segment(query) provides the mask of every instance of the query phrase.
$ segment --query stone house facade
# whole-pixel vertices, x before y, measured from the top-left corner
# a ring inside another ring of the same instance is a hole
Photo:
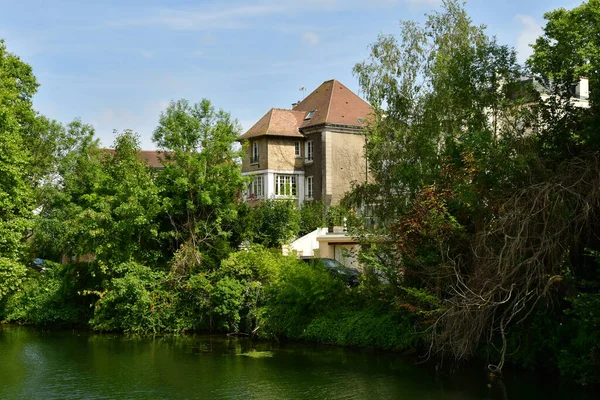
[[[246,143],[242,166],[243,175],[252,177],[247,194],[248,200],[271,199],[297,199],[299,205],[306,200],[322,200],[328,205],[337,204],[351,187],[353,182],[364,182],[367,177],[367,165],[364,153],[365,137],[363,133],[365,122],[371,112],[371,106],[337,80],[330,80],[323,83],[303,100],[293,105],[292,109],[271,109],[253,126],[247,132],[240,136],[239,141]]]

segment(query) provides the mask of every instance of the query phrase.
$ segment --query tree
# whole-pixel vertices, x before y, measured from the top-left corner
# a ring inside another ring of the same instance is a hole
[[[33,203],[33,192],[30,184],[31,156],[23,140],[24,128],[29,120],[33,118],[35,114],[32,108],[32,98],[36,91],[38,85],[30,66],[23,62],[16,56],[8,52],[3,40],[0,40],[0,300],[9,292],[17,288],[25,274],[24,262],[25,238],[31,226]]]
[[[370,59],[356,65],[354,69],[362,89],[374,110],[367,133],[367,154],[370,170],[376,180],[376,185],[363,185],[355,197],[371,205],[377,204],[378,217],[392,220],[407,209],[408,201],[415,198],[419,189],[426,185],[438,184],[445,181],[444,168],[456,167],[463,168],[466,157],[473,157],[481,173],[477,177],[489,192],[511,182],[499,178],[498,170],[506,167],[504,162],[521,142],[513,139],[522,138],[529,126],[528,122],[516,127],[514,119],[527,122],[523,115],[528,110],[518,107],[530,100],[517,95],[525,89],[519,82],[522,70],[517,63],[514,50],[497,44],[495,40],[485,35],[483,27],[474,26],[463,8],[455,1],[445,1],[442,12],[432,13],[422,27],[414,22],[402,22],[400,41],[393,36],[382,36],[372,45]]]
[[[540,138],[545,144],[546,153],[556,157],[558,162],[583,151],[600,151],[600,134],[597,127],[600,122],[600,81],[600,0],[590,0],[571,10],[562,8],[547,13],[543,16],[547,21],[543,35],[537,39],[533,46],[534,52],[528,61],[532,71],[536,77],[553,96],[543,106],[545,113],[544,119],[547,123]],[[572,103],[573,87],[583,77],[589,78],[589,109],[574,107]]]
[[[190,259],[193,264],[198,264],[200,260],[198,252],[202,252],[206,260],[222,258],[228,251],[228,242],[236,216],[236,208],[244,182],[238,163],[241,153],[233,147],[239,134],[239,127],[236,121],[232,120],[229,114],[221,110],[216,111],[208,100],[204,99],[199,103],[191,104],[186,100],[173,101],[161,116],[153,137],[165,160],[165,165],[158,178],[159,184],[164,190],[163,194],[164,214],[161,228],[168,240],[168,248],[173,252],[184,246],[190,250],[189,254],[197,254]]]
[[[516,190],[531,179],[537,160],[535,130],[537,126],[536,108],[531,106],[539,96],[532,86],[521,80],[524,70],[517,64],[515,50],[501,45],[485,34],[484,27],[474,26],[463,7],[457,1],[445,1],[441,11],[429,15],[423,26],[413,22],[403,22],[400,42],[394,36],[383,36],[372,46],[369,60],[356,65],[354,71],[374,111],[367,132],[367,155],[375,183],[358,187],[350,199],[373,208],[380,226],[373,236],[367,236],[364,248],[374,245],[374,259],[389,269],[388,275],[397,279],[399,304],[410,304],[416,311],[430,311],[414,300],[417,292],[422,298],[435,294],[442,306],[433,320],[429,321],[432,349],[459,359],[472,356],[482,341],[504,334],[504,327],[518,314],[525,316],[535,306],[529,284],[539,289],[548,283],[547,268],[531,271],[539,280],[524,280],[517,266],[508,267],[502,276],[494,275],[492,266],[503,255],[482,253],[491,243],[476,249],[480,236],[495,219]],[[500,358],[506,353],[503,346]]]

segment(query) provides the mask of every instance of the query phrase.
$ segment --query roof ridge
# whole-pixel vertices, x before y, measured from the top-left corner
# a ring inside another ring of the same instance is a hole
[[[327,104],[327,112],[325,117],[325,121],[328,121],[329,119],[329,113],[331,108],[333,96],[333,94],[335,87],[335,79],[331,79],[332,85],[332,89],[330,95],[329,100]],[[327,81],[323,83],[326,83],[330,81],[328,81]]]
[[[271,124],[273,115],[273,110],[276,108],[271,108],[267,114],[269,115],[268,118],[267,126],[265,132],[265,134],[268,134]]]

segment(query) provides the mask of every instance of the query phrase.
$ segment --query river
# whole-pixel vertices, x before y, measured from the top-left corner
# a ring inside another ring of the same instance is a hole
[[[45,332],[29,328],[0,325],[0,399],[261,399],[419,399],[438,400],[505,399],[516,400],[545,399],[591,399],[597,397],[578,389],[557,386],[552,380],[539,380],[522,373],[505,377],[503,383],[490,384],[484,371],[470,370],[452,374],[435,372],[430,366],[416,365],[414,360],[392,353],[381,353],[295,343],[281,344],[222,336],[167,336],[136,338],[119,335],[82,333],[77,331]]]

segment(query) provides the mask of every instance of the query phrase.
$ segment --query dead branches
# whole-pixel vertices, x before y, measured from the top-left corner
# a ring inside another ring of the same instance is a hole
[[[506,331],[511,324],[522,321],[532,313],[539,302],[550,300],[552,291],[565,275],[571,251],[585,233],[592,231],[600,210],[600,161],[597,153],[586,158],[577,158],[565,164],[555,176],[543,182],[531,185],[512,196],[503,206],[498,214],[475,235],[472,245],[472,254],[468,263],[454,260],[446,260],[454,272],[453,283],[448,290],[445,302],[446,310],[431,327],[432,351],[448,353],[459,359],[472,355],[482,340],[492,343],[492,339],[500,336],[499,363],[488,366],[495,371],[500,371],[504,363],[507,348]]]

